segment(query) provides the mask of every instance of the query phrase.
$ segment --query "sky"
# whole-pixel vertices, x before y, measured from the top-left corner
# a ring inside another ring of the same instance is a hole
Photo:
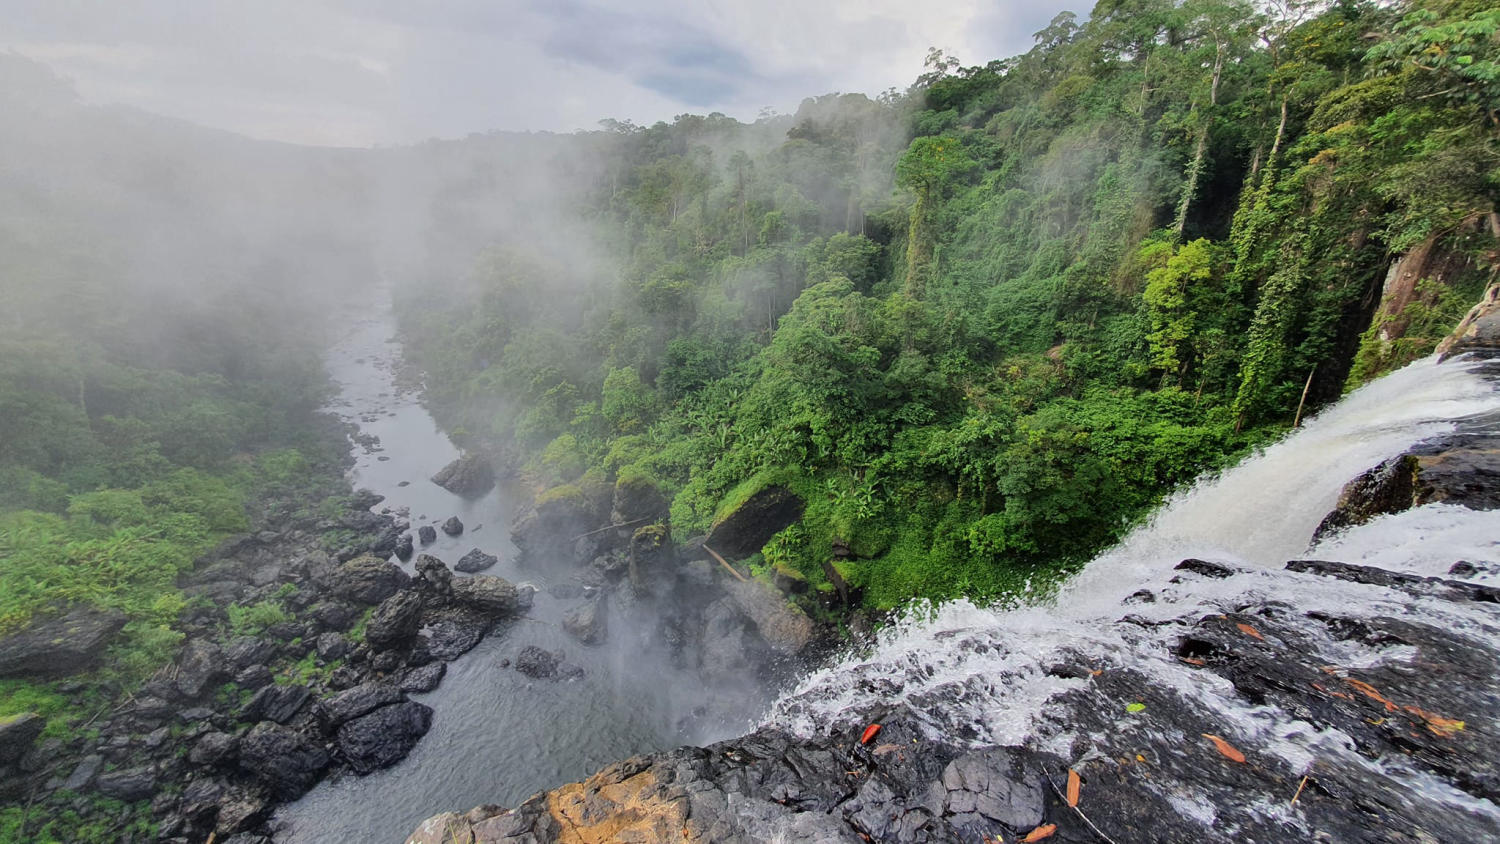
[[[43,63],[73,84],[86,102],[127,105],[258,138],[327,146],[378,146],[498,130],[570,131],[595,128],[604,117],[647,124],[685,113],[720,112],[751,121],[765,109],[790,113],[804,97],[833,92],[877,93],[891,87],[905,88],[920,72],[929,46],[973,64],[1024,52],[1052,16],[1067,8],[1085,15],[1089,8],[1061,0],[945,0],[941,3],[900,0],[643,0],[630,3],[569,0],[0,0],[0,48]]]

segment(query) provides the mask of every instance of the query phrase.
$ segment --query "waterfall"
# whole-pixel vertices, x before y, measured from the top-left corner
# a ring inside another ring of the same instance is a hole
[[[1444,575],[1457,560],[1500,561],[1500,513],[1435,504],[1380,518],[1309,547],[1311,536],[1348,481],[1377,464],[1476,415],[1500,410],[1500,394],[1467,362],[1429,359],[1412,364],[1358,390],[1273,445],[1169,498],[1154,517],[1095,559],[1050,597],[1003,607],[981,607],[967,601],[912,608],[864,651],[850,654],[808,677],[775,704],[766,722],[807,737],[868,715],[873,704],[905,705],[938,738],[982,744],[1021,745],[1062,752],[1069,744],[1068,724],[1046,723],[1047,701],[1086,682],[1048,669],[1081,656],[1091,665],[1128,667],[1172,689],[1300,770],[1316,755],[1344,753],[1344,737],[1316,730],[1269,706],[1252,706],[1214,673],[1193,670],[1173,657],[1169,643],[1191,620],[1258,602],[1283,602],[1302,614],[1313,612],[1407,617],[1483,639],[1500,635],[1500,616],[1492,607],[1395,595],[1389,590],[1282,570],[1286,560],[1312,557],[1367,564],[1420,575]],[[1188,557],[1221,562],[1239,572],[1223,579],[1172,571]],[[1343,665],[1402,659],[1401,648],[1377,650],[1349,643]],[[1445,786],[1412,774],[1408,786],[1457,806],[1473,800]],[[1116,623],[1131,615],[1137,623]]]

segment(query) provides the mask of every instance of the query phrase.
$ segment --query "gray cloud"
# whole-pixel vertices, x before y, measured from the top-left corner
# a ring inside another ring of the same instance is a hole
[[[936,10],[903,0],[760,0],[732,3],[721,0],[557,0],[449,0],[415,3],[405,0],[136,0],[0,0],[0,47],[42,61],[73,81],[83,97],[92,102],[125,104],[259,137],[331,145],[396,143],[498,129],[571,131],[608,116],[648,123],[686,111],[720,111],[749,120],[764,106],[790,111],[803,97],[834,91],[879,91],[914,79],[928,46],[938,46],[974,63],[1026,50],[1035,31],[1067,4],[950,0]]]

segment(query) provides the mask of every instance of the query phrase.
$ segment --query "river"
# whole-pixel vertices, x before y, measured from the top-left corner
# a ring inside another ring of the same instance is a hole
[[[581,778],[608,763],[635,754],[724,737],[748,726],[744,718],[701,718],[709,697],[697,675],[676,670],[651,646],[650,625],[633,628],[615,612],[610,618],[610,638],[600,646],[584,647],[560,628],[562,614],[581,599],[556,599],[548,589],[576,582],[577,568],[544,561],[519,568],[508,528],[518,500],[502,486],[475,500],[465,500],[430,482],[429,477],[459,454],[414,392],[399,390],[396,376],[402,351],[390,311],[349,321],[347,333],[331,350],[326,362],[339,394],[329,409],[358,426],[362,437],[379,437],[378,445],[355,445],[354,487],[371,489],[387,499],[375,508],[409,514],[412,529],[457,515],[467,530],[454,538],[439,530],[437,542],[417,552],[433,554],[451,565],[472,547],[500,557],[500,562],[486,573],[539,587],[527,617],[499,628],[474,649],[453,662],[437,691],[412,696],[435,710],[431,730],[401,764],[360,778],[351,774],[325,782],[276,814],[276,841],[303,843],[401,841],[420,821],[440,811],[490,803],[514,805],[536,791]],[[566,652],[566,661],[584,668],[581,679],[533,680],[502,664],[527,644]]]

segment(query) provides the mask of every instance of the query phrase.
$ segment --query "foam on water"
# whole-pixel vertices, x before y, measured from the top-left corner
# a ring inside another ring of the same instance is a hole
[[[1443,575],[1458,559],[1481,563],[1500,561],[1500,514],[1436,504],[1380,518],[1309,548],[1310,537],[1349,479],[1425,439],[1451,430],[1457,421],[1500,409],[1500,395],[1468,363],[1419,361],[1355,392],[1290,435],[1217,476],[1206,478],[1170,499],[1154,518],[1086,566],[1050,599],[1005,609],[979,607],[967,601],[915,608],[882,632],[871,650],[849,656],[808,677],[774,706],[766,722],[810,736],[864,713],[872,703],[903,703],[938,736],[980,744],[1030,744],[1049,750],[1068,746],[1067,725],[1045,723],[1046,701],[1087,681],[1052,676],[1049,666],[1083,657],[1093,665],[1126,666],[1173,690],[1301,770],[1317,756],[1353,757],[1350,738],[1336,731],[1321,731],[1272,707],[1250,705],[1216,674],[1189,668],[1171,657],[1169,643],[1183,628],[1114,623],[1129,614],[1154,622],[1191,618],[1254,602],[1282,603],[1305,612],[1410,617],[1485,641],[1500,636],[1500,613],[1453,602],[1402,596],[1385,589],[1282,570],[1289,559],[1313,557],[1374,565],[1420,575]],[[1409,661],[1412,649],[1328,641],[1326,646],[1351,666]],[[1243,571],[1224,580],[1187,576],[1170,584],[1173,566],[1188,556],[1225,562]],[[1405,779],[1430,799],[1472,810],[1474,799],[1415,772]],[[1128,597],[1147,586],[1157,594],[1155,603],[1129,602]],[[1172,798],[1192,804],[1195,795],[1181,792]],[[1355,757],[1350,764],[1377,765]]]

